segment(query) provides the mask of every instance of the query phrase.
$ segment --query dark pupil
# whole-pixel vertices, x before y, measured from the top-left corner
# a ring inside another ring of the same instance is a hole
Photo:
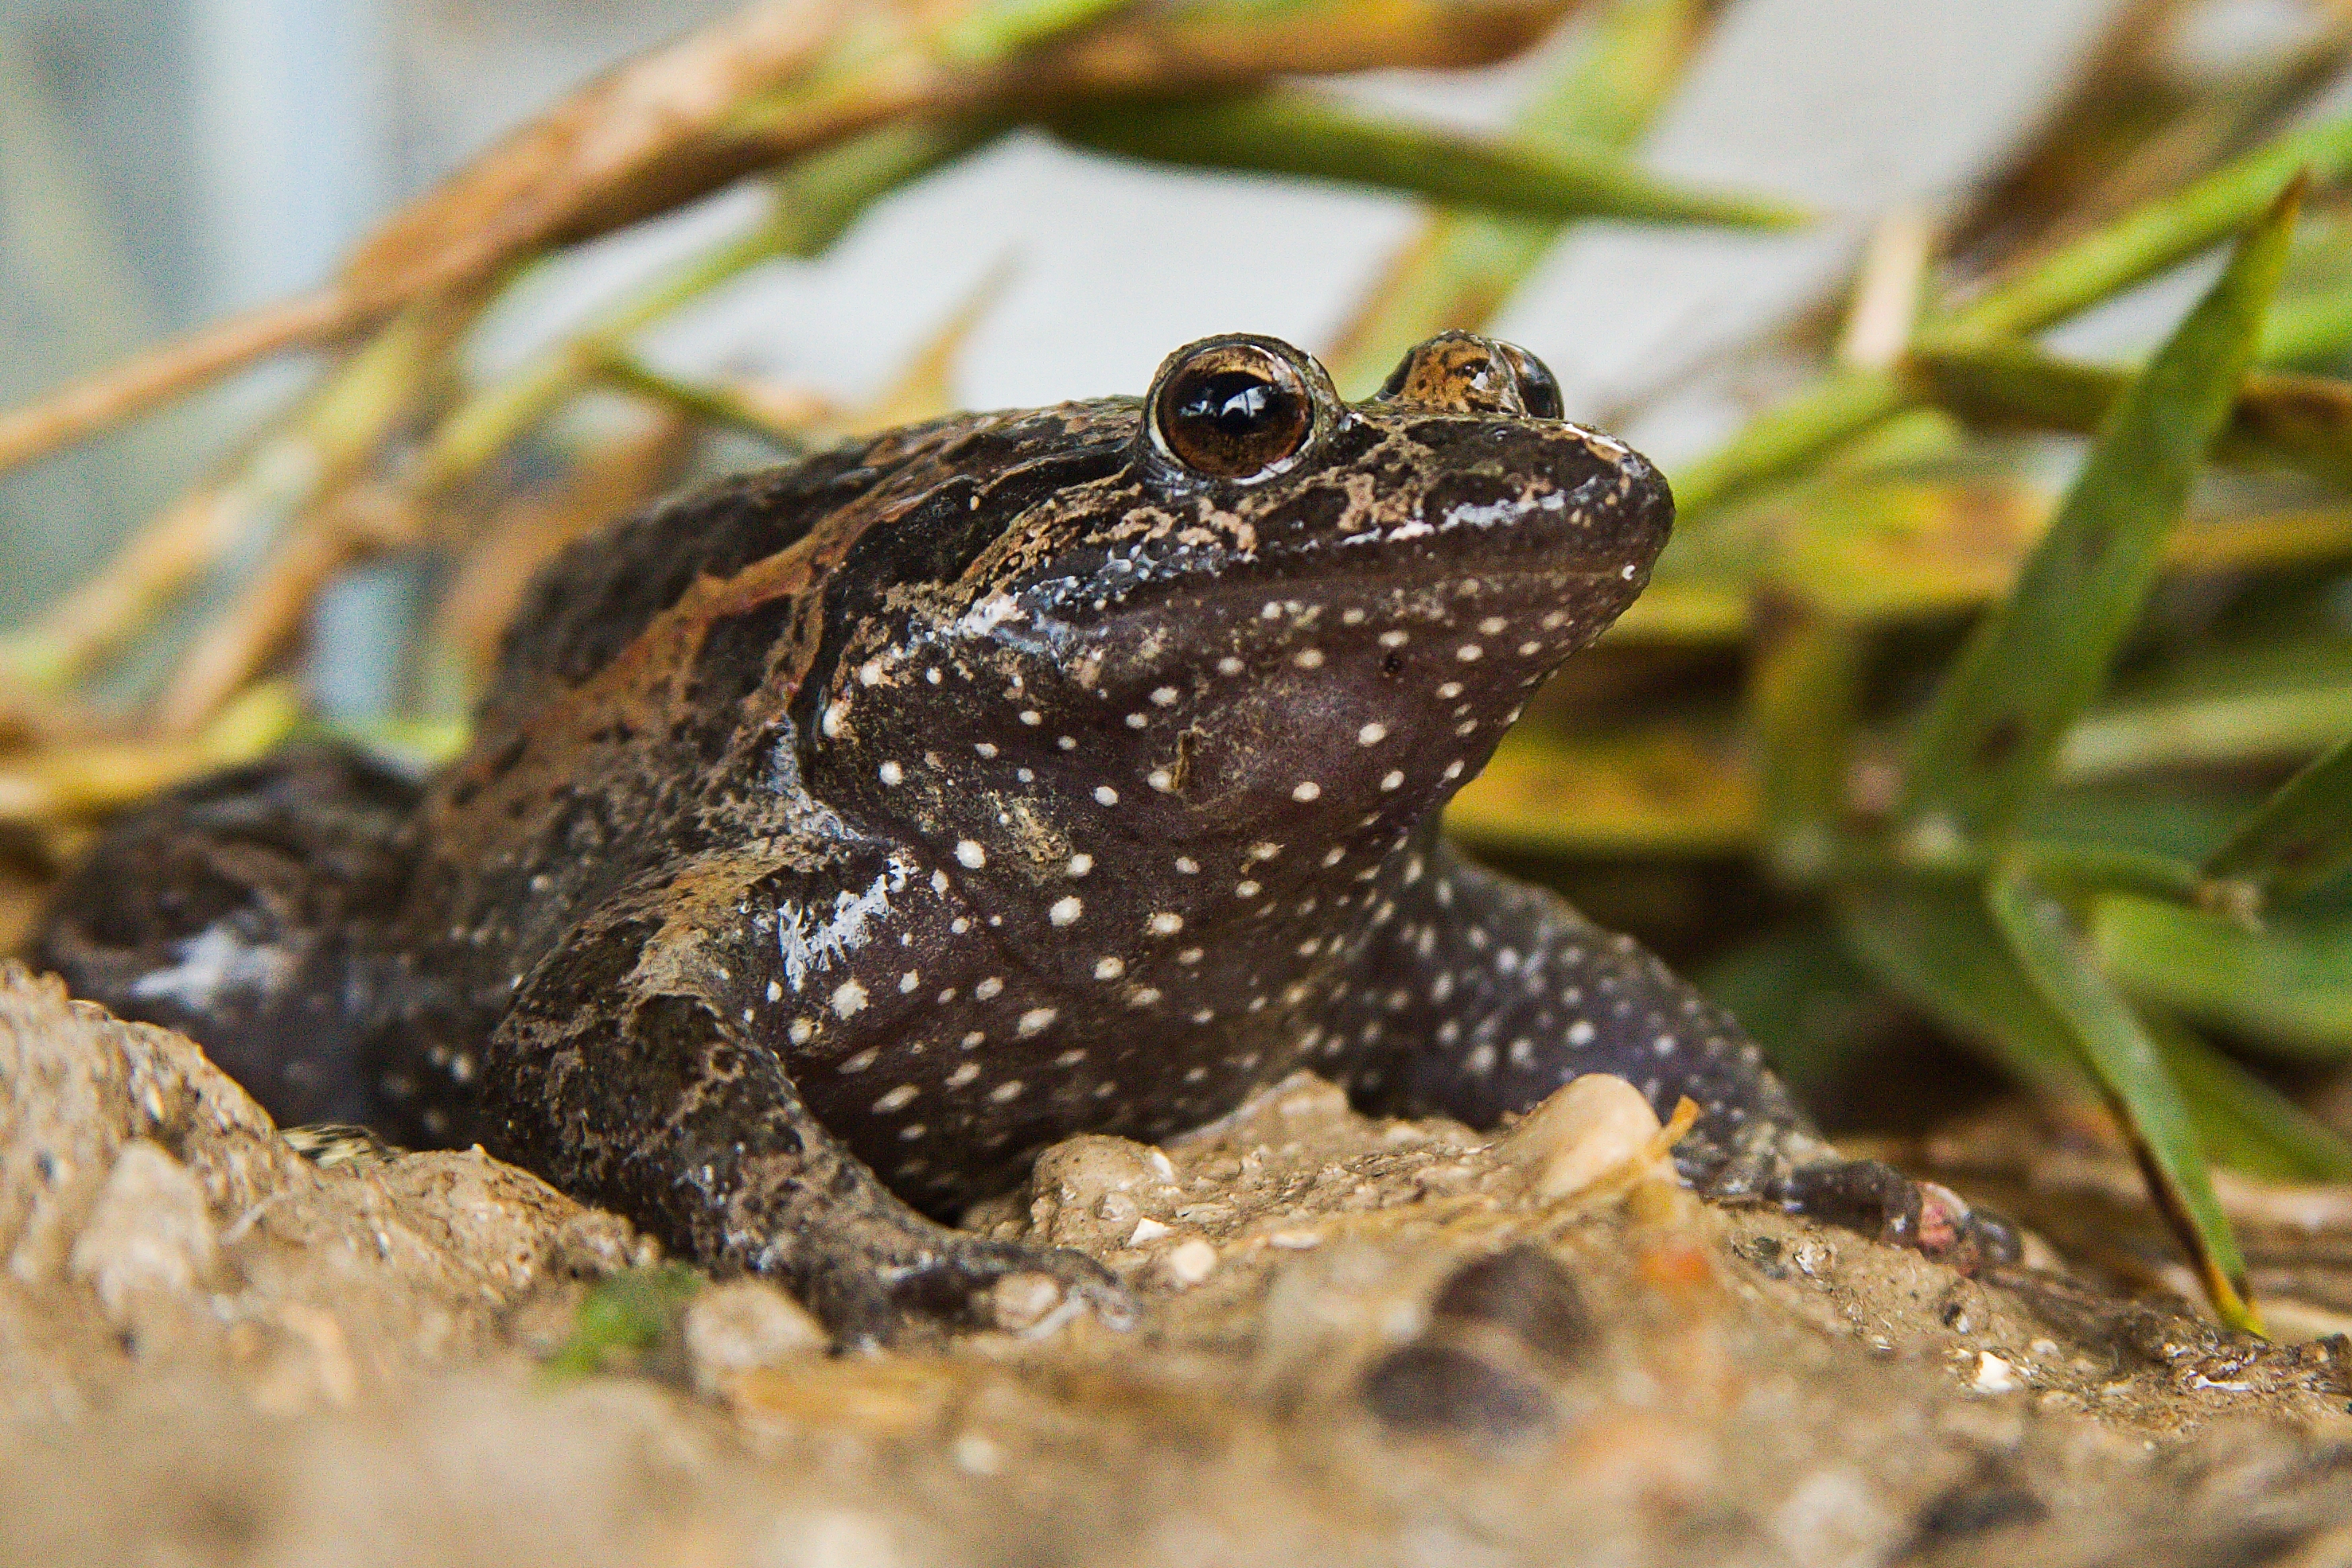
[[[1292,455],[1304,439],[1311,418],[1297,392],[1256,371],[1244,368],[1204,369],[1171,388],[1164,430],[1172,451],[1185,464],[1205,472],[1236,478],[1256,473]]]
[[[1179,417],[1190,421],[1208,421],[1213,425],[1215,434],[1232,442],[1245,439],[1267,416],[1277,394],[1267,382],[1245,372],[1230,371],[1213,374],[1190,392],[1178,407]]]

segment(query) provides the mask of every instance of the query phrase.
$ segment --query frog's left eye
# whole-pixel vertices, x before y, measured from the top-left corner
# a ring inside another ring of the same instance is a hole
[[[1557,378],[1538,358],[1515,344],[1498,340],[1494,345],[1517,379],[1521,401],[1528,415],[1538,418],[1564,419],[1564,399]]]
[[[1150,408],[1152,437],[1164,452],[1192,470],[1218,478],[1246,480],[1280,467],[1304,446],[1315,429],[1315,404],[1304,374],[1287,358],[1257,342],[1225,342],[1206,345],[1165,371]]]

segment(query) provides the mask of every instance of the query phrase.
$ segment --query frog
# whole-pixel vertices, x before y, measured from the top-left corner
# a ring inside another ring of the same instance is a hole
[[[1559,896],[1474,864],[1440,836],[1440,809],[1482,768],[1539,685],[1633,602],[1670,535],[1674,500],[1658,469],[1620,440],[1565,419],[1559,382],[1533,353],[1496,338],[1451,331],[1413,348],[1373,397],[1347,402],[1316,358],[1275,337],[1223,334],[1170,354],[1143,394],[956,416],[849,441],[665,501],[587,536],[543,569],[521,599],[463,755],[420,778],[335,745],[312,745],[188,785],[120,820],[55,897],[35,950],[80,996],[192,1034],[281,1122],[353,1121],[405,1147],[484,1145],[709,1268],[780,1281],[848,1343],[883,1343],[921,1323],[984,1322],[1005,1280],[1123,1322],[1134,1299],[1093,1260],[955,1228],[969,1205],[1018,1186],[1040,1149],[1080,1132],[1154,1143],[1213,1122],[1265,1087],[1312,1071],[1370,1113],[1503,1124],[1584,1073],[1622,1075],[1663,1115],[1696,1107],[1675,1156],[1684,1176],[1720,1200],[1781,1203],[1950,1257],[2014,1255],[1999,1221],[1826,1144],[1738,1022],[1629,937],[1601,930]]]

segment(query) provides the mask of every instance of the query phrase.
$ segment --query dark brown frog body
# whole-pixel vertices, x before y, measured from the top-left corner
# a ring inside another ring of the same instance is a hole
[[[1685,1166],[1720,1186],[1797,1192],[1819,1146],[1737,1026],[1625,940],[1452,857],[1433,836],[1436,808],[1484,762],[1530,689],[1631,602],[1666,538],[1672,505],[1656,472],[1620,443],[1562,422],[1548,373],[1510,346],[1454,334],[1415,350],[1379,400],[1345,405],[1314,361],[1270,340],[1215,339],[1173,355],[1149,396],[957,419],[893,433],[658,507],[581,544],[541,577],[518,619],[471,750],[419,792],[346,755],[308,753],[195,788],[127,822],[62,898],[41,950],[85,995],[190,1030],[285,1119],[363,1119],[410,1143],[485,1142],[578,1194],[618,1207],[703,1261],[779,1273],[850,1334],[882,1334],[906,1309],[951,1310],[1005,1270],[1044,1270],[1116,1312],[1116,1293],[1085,1260],[981,1241],[928,1220],[1013,1183],[1043,1144],[1080,1130],[1153,1139],[1206,1121],[1298,1067],[1314,1067],[1370,1105],[1495,1120],[1590,1070],[1623,1073],[1664,1110],[1689,1093],[1704,1112]],[[1873,1176],[1883,1223],[1899,1230],[1916,1194]]]

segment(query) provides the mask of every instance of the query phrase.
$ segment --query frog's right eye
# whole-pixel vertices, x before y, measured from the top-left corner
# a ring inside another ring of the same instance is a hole
[[[1205,345],[1164,371],[1149,413],[1154,443],[1171,458],[1192,471],[1221,479],[1250,479],[1279,470],[1305,446],[1315,427],[1315,404],[1304,374],[1285,356],[1256,341],[1224,341]]]

